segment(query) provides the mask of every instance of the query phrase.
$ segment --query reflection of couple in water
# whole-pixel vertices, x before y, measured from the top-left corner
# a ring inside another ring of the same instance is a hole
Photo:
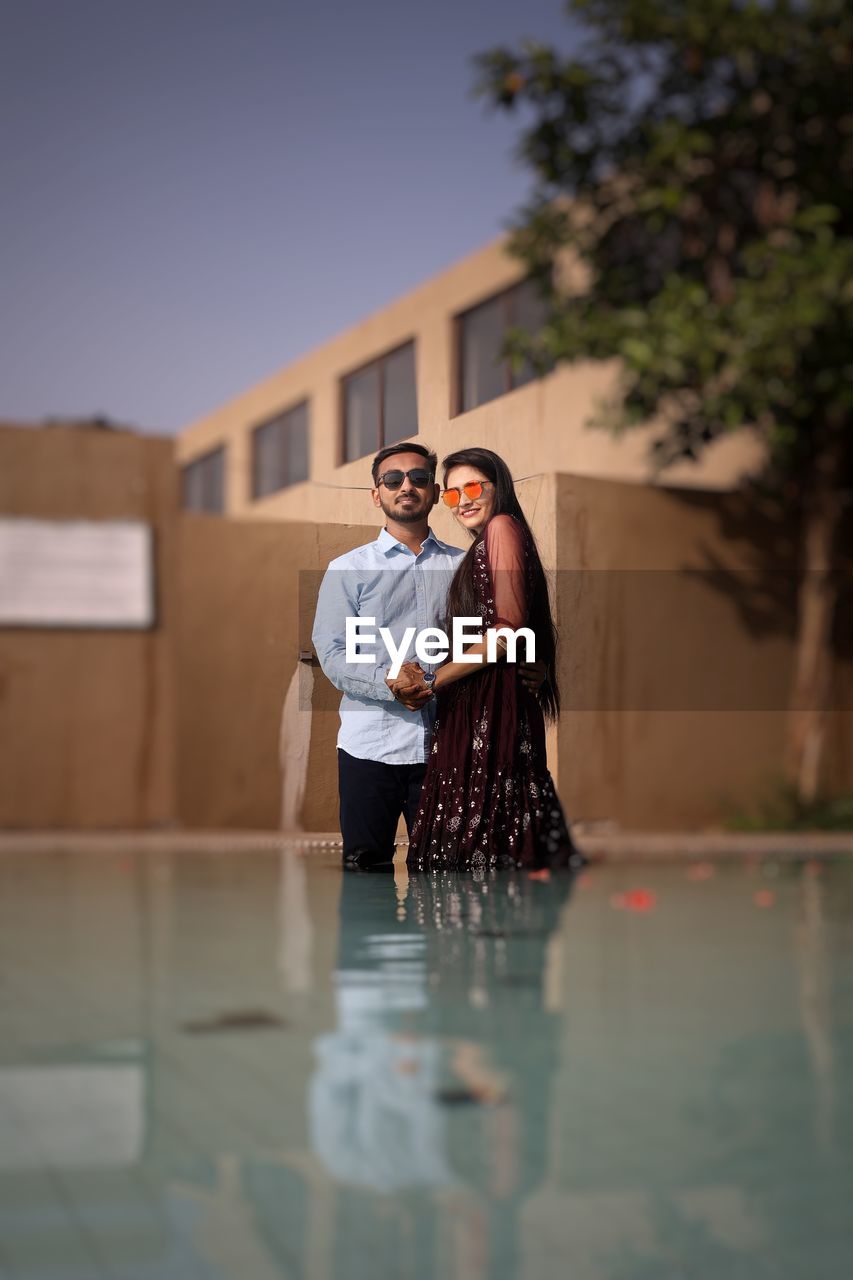
[[[398,817],[404,813],[410,838],[408,864],[411,870],[517,867],[537,875],[578,860],[546,762],[545,719],[557,717],[556,638],[544,570],[506,464],[492,451],[476,448],[457,451],[443,460],[443,499],[473,541],[466,552],[440,542],[428,527],[428,516],[441,491],[435,481],[437,459],[423,446],[404,442],[380,451],[373,463],[373,501],[387,519],[377,540],[331,562],[321,587],[313,638],[323,671],[343,693],[338,747],[344,864],[362,869],[391,864]],[[465,651],[478,662],[443,661],[432,667],[407,661],[394,679],[383,669],[345,661],[346,617],[368,618],[394,632],[398,646],[404,631],[441,627],[450,634],[454,618],[480,618],[483,638]],[[520,665],[507,661],[507,643],[495,629],[528,627],[535,635],[537,663]]]
[[[561,1022],[559,1010],[548,1006],[547,992],[558,987],[560,952],[552,945],[573,880],[571,871],[557,871],[544,883],[516,870],[412,875],[404,889],[389,876],[345,876],[342,886],[336,1029],[315,1041],[316,1065],[310,1092],[311,1137],[316,1154],[337,1183],[336,1218],[376,1237],[377,1259],[389,1232],[397,1232],[395,1274],[456,1274],[456,1266],[441,1266],[449,1203],[442,1191],[453,1190],[453,1227],[465,1239],[457,1246],[482,1258],[481,1276],[515,1276],[520,1209],[545,1176],[551,1085],[557,1062]],[[339,1239],[333,1248],[346,1252],[347,1242]]]

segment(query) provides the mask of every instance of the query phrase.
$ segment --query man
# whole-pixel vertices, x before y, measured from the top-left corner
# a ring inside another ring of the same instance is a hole
[[[444,627],[447,590],[464,551],[439,540],[429,527],[428,517],[439,496],[436,455],[421,444],[402,442],[383,448],[372,461],[372,503],[383,512],[386,521],[376,540],[331,561],[320,588],[312,638],[322,670],[342,695],[337,745],[340,810],[344,868],[356,870],[391,869],[397,826],[401,813],[410,831],[417,811],[435,713],[435,702],[429,683],[432,669],[408,662],[394,681],[387,674],[392,661],[381,645],[362,645],[365,654],[375,654],[376,664],[346,662],[346,618],[374,618],[367,629],[376,633],[386,626],[399,646],[406,628]],[[541,683],[542,671],[536,665],[519,667],[522,676],[534,689]]]

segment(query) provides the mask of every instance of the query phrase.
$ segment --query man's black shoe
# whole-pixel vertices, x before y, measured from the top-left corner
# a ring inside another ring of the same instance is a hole
[[[350,871],[393,872],[393,853],[382,852],[371,849],[356,849],[344,855],[343,860],[343,870]]]
[[[387,862],[367,865],[365,866],[355,862],[343,863],[343,871],[349,875],[356,874],[368,874],[372,875],[381,874],[394,874],[394,862]]]

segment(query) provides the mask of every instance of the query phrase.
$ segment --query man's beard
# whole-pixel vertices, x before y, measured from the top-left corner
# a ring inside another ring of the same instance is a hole
[[[417,523],[422,521],[428,514],[421,502],[415,510],[414,501],[411,507],[393,504],[387,505],[380,500],[380,505],[384,514],[398,523]]]

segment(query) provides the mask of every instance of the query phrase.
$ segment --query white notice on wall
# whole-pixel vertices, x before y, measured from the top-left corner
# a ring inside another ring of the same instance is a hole
[[[34,1169],[87,1169],[129,1167],[141,1161],[145,1140],[145,1078],[141,1064],[123,1063],[29,1064],[25,1067],[0,1066],[0,1171],[19,1173]]]
[[[56,521],[4,517],[0,519],[0,626],[147,629],[154,625],[153,547],[151,526],[139,521]]]

